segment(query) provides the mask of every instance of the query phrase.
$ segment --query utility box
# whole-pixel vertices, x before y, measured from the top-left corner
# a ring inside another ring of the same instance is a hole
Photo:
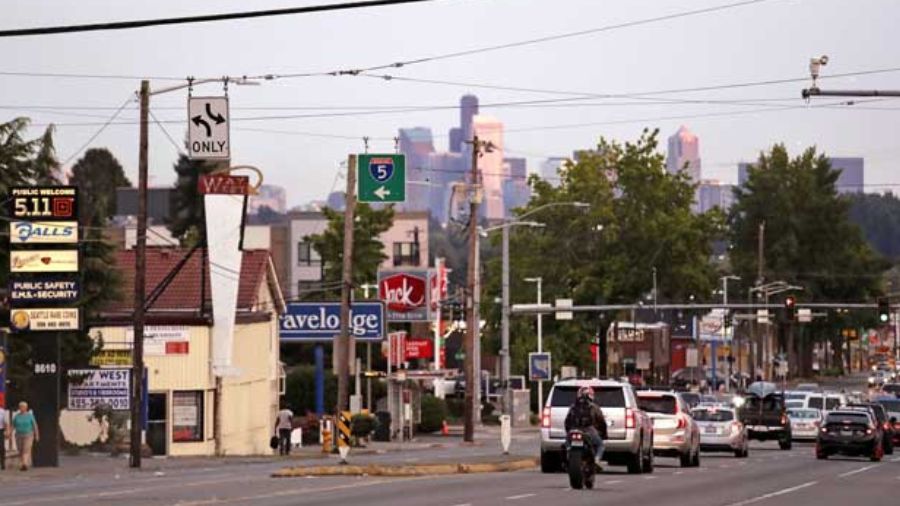
[[[531,413],[530,408],[530,390],[526,389],[522,390],[512,390],[512,418],[511,422],[513,427],[528,427],[530,424],[530,417]]]

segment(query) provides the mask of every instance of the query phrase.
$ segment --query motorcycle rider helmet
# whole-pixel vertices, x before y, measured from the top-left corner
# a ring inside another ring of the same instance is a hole
[[[577,398],[580,400],[588,400],[593,402],[594,398],[594,390],[589,386],[583,386],[578,389]]]

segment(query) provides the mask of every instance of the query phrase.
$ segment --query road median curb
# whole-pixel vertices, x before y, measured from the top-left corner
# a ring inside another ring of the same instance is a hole
[[[323,476],[369,476],[406,477],[503,472],[511,472],[532,469],[538,466],[537,458],[522,459],[498,462],[468,463],[429,464],[417,465],[369,465],[361,466],[355,465],[309,466],[285,468],[273,473],[272,477],[279,478]]]

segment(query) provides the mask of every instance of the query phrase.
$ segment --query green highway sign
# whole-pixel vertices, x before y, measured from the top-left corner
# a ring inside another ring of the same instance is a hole
[[[358,158],[357,173],[357,198],[359,202],[376,203],[397,203],[405,201],[406,185],[405,158],[403,154],[359,154]]]

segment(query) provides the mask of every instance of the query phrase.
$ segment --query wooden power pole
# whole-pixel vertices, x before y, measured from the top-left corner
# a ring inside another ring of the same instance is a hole
[[[134,324],[132,350],[132,391],[131,414],[130,455],[130,467],[141,468],[142,431],[143,379],[144,368],[143,359],[143,343],[145,319],[146,249],[147,220],[148,164],[148,122],[150,89],[149,80],[142,80],[139,94],[140,106],[138,199],[135,257]]]
[[[338,413],[349,409],[349,388],[350,374],[349,365],[355,358],[354,348],[355,341],[350,330],[350,320],[351,296],[353,287],[352,270],[352,261],[356,198],[355,193],[357,161],[357,155],[350,155],[348,160],[347,173],[347,186],[345,198],[343,254],[342,259],[342,282],[340,324],[340,333],[334,349],[336,359],[338,382],[338,390],[337,409]]]

